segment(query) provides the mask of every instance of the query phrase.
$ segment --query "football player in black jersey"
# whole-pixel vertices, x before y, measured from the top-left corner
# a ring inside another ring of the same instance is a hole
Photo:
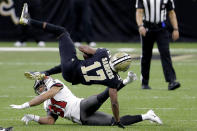
[[[45,76],[60,73],[62,72],[62,75],[65,80],[72,83],[72,84],[76,84],[81,83],[86,85],[97,84],[106,85],[109,89],[109,95],[111,99],[112,109],[116,123],[120,123],[119,111],[119,107],[117,97],[117,88],[121,88],[125,86],[128,82],[131,77],[135,76],[135,74],[131,72],[128,73],[129,76],[124,81],[119,77],[118,72],[121,71],[126,71],[130,66],[131,60],[131,56],[126,53],[117,53],[112,57],[107,49],[102,48],[94,49],[88,46],[79,46],[79,50],[84,53],[85,60],[79,60],[76,55],[76,50],[72,41],[68,33],[65,28],[44,22],[42,22],[29,18],[28,11],[28,5],[24,3],[24,6],[20,20],[20,24],[29,25],[38,28],[42,29],[47,32],[50,32],[56,35],[59,39],[59,50],[61,61],[60,65],[48,70],[43,73],[37,72],[26,72],[25,75],[27,78],[40,80],[44,78]]]

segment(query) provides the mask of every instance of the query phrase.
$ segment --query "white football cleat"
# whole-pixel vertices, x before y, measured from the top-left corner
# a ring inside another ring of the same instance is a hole
[[[29,17],[28,11],[28,7],[27,3],[24,3],[24,4],[21,16],[19,22],[19,24],[27,25],[29,20],[28,21]]]
[[[152,122],[158,123],[159,124],[163,124],[160,118],[155,114],[153,110],[149,110],[146,114],[149,121],[150,120]]]

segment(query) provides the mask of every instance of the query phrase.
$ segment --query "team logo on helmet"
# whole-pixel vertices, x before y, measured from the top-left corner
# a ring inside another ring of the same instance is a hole
[[[126,53],[122,52],[118,52],[120,53],[116,53],[115,56],[114,54],[110,60],[112,67],[113,69],[114,67],[114,70],[118,72],[121,71],[127,71],[130,66],[131,60],[132,60],[130,55]]]

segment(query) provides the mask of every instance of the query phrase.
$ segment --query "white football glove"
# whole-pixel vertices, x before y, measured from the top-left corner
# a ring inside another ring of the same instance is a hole
[[[17,109],[22,109],[29,108],[30,107],[29,102],[27,102],[21,105],[13,105],[15,104],[9,105],[12,107],[10,108]]]
[[[131,81],[131,82],[137,80],[137,75],[131,71],[128,72],[128,77],[130,77]]]
[[[129,71],[128,74],[127,78],[123,80],[123,84],[126,85],[136,80],[137,80],[137,75],[131,71]]]
[[[24,122],[25,122],[25,123],[27,126],[30,121],[34,121],[38,122],[40,117],[36,115],[28,114],[24,115],[24,117],[20,120]]]

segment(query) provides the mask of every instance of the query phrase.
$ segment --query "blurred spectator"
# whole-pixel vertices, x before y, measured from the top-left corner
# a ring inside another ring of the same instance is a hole
[[[95,47],[96,45],[96,43],[92,41],[92,36],[93,34],[91,22],[91,12],[90,1],[88,0],[71,0],[71,17],[72,23],[71,32],[71,36],[74,41],[75,46],[79,46],[81,43],[83,41],[90,45],[90,46]]]
[[[27,26],[18,25],[19,37],[18,41],[15,42],[14,45],[15,46],[17,47],[26,46],[26,43],[25,43],[28,39],[32,39],[36,41],[39,47],[43,47],[45,46],[45,42],[41,38],[41,33],[43,33],[39,30],[31,28],[33,27]],[[18,4],[19,7],[17,8],[19,9],[17,13],[18,16],[20,16],[22,11],[22,8],[24,3],[28,3],[29,7],[30,13],[31,18],[38,19],[36,20],[41,20],[42,18],[42,5],[41,0],[20,0]]]

